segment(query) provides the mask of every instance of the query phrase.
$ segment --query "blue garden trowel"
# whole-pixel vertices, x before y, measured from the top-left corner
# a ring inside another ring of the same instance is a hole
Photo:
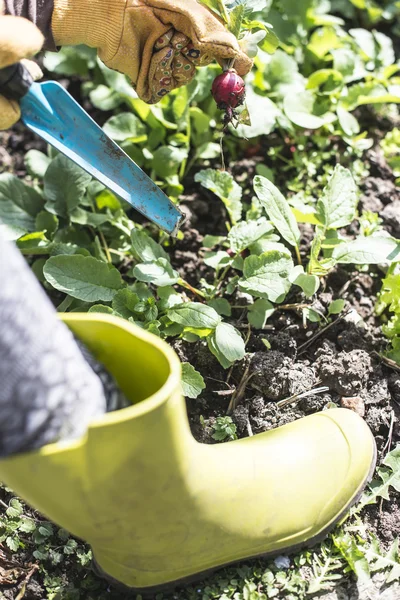
[[[165,231],[172,235],[176,235],[184,216],[155,184],[102,130],[61,85],[56,82],[34,83],[27,69],[20,62],[0,70],[0,94],[19,101],[23,121],[26,126],[84,169],[108,188]]]

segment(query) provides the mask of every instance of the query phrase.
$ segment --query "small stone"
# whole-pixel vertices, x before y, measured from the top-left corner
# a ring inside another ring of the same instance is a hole
[[[365,327],[365,323],[364,325],[362,317],[355,309],[351,308],[343,319],[346,323],[350,323],[356,325]]]
[[[361,417],[364,417],[365,413],[365,407],[364,402],[361,397],[357,396],[352,397],[342,397],[340,403],[343,408],[346,408],[351,410],[357,414]]]
[[[285,570],[290,568],[290,564],[291,564],[290,558],[286,555],[278,555],[274,560],[275,566],[279,569],[283,569]]]
[[[382,212],[381,215],[384,220],[386,226],[391,229],[392,235],[396,237],[400,235],[400,200],[394,199],[391,203],[386,206]]]

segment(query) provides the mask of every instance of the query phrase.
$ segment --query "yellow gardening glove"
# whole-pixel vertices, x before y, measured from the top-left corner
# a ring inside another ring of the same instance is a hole
[[[251,69],[252,61],[242,52],[236,39],[213,13],[195,0],[55,0],[52,21],[52,31],[56,45],[85,44],[98,49],[99,56],[107,66],[129,76],[140,98],[149,103],[155,103],[171,90],[187,83],[195,76],[195,66],[209,63],[214,59],[221,63],[224,59],[235,59],[234,67],[241,76]]]
[[[4,6],[2,0],[0,0],[0,69],[26,58],[34,55],[41,49],[44,39],[38,28],[26,19],[22,18],[4,15]],[[0,95],[0,130],[7,129],[20,119],[20,110],[17,102],[7,99]],[[33,79],[39,79],[42,75],[40,68],[33,61],[24,60],[24,63],[32,75]]]

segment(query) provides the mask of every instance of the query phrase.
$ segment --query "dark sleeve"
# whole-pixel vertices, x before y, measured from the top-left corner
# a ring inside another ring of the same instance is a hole
[[[81,342],[74,339],[71,332],[57,316],[55,309],[15,245],[4,238],[0,227],[0,458],[39,448],[56,441],[76,439],[84,435],[91,422],[106,412],[123,408],[130,405],[112,376]]]
[[[5,0],[6,10],[6,14],[23,17],[33,22],[41,31],[45,38],[44,50],[57,51],[51,29],[51,22],[53,10],[53,0]]]

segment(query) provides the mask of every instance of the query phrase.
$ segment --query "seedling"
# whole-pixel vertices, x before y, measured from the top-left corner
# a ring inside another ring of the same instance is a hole
[[[217,417],[215,423],[212,424],[214,431],[212,438],[218,441],[222,441],[233,440],[237,439],[236,430],[236,426],[228,415],[223,417]]]

